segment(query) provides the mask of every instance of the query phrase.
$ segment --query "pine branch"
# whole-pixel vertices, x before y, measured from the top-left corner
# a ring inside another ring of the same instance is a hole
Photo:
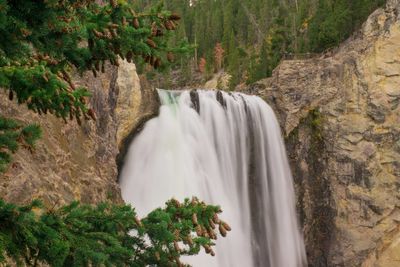
[[[31,151],[34,149],[35,142],[41,137],[41,130],[39,126],[34,124],[24,126],[20,123],[14,120],[5,118],[0,115],[0,173],[5,171],[8,165],[12,160],[12,154],[16,152],[20,145],[21,146]]]
[[[165,208],[152,211],[147,217],[139,220],[133,208],[126,205],[116,205],[108,203],[103,203],[96,206],[83,205],[76,202],[53,211],[46,211],[38,200],[26,206],[18,206],[0,201],[0,263],[5,262],[5,256],[11,257],[16,263],[24,261],[27,266],[34,266],[41,263],[45,263],[51,266],[155,266],[184,266],[179,257],[185,255],[197,255],[202,248],[209,254],[214,255],[212,240],[217,238],[217,224],[221,235],[225,236],[230,227],[217,216],[221,211],[219,207],[207,205],[194,198],[190,201],[186,199],[182,204],[173,199],[167,202]]]

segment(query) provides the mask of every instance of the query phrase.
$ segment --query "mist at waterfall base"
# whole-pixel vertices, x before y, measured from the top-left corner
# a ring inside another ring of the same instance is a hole
[[[202,252],[199,256],[183,257],[183,261],[195,267],[245,267],[258,266],[281,267],[296,267],[307,266],[303,240],[297,223],[292,179],[278,123],[272,109],[260,98],[239,93],[228,93],[213,91],[171,91],[159,90],[161,104],[159,116],[147,122],[144,128],[131,144],[120,177],[120,182],[123,199],[135,207],[139,215],[143,216],[155,208],[164,206],[165,201],[173,197],[181,201],[188,197],[196,196],[207,203],[221,206],[223,211],[220,217],[231,225],[232,230],[225,239],[221,237],[216,241],[215,258]]]

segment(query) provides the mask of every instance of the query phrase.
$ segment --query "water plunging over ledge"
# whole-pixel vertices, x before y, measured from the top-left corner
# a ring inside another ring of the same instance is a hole
[[[172,91],[158,90],[162,105],[159,116],[147,122],[143,130],[134,140],[130,146],[120,177],[122,195],[125,201],[135,206],[139,215],[144,215],[156,208],[164,205],[165,201],[173,197],[182,200],[186,197],[196,196],[208,203],[222,206],[223,212],[221,217],[233,227],[227,238],[219,238],[216,242],[216,257],[203,254],[183,260],[195,267],[250,267],[254,266],[271,267],[298,267],[307,266],[303,240],[296,219],[293,183],[278,123],[272,109],[260,98],[239,93],[227,93],[216,91]]]

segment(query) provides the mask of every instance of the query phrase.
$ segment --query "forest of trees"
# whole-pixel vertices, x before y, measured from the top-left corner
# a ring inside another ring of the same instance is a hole
[[[182,21],[177,34],[172,41],[176,43],[186,39],[196,47],[190,56],[184,56],[176,62],[175,69],[182,68],[182,86],[191,78],[187,69],[194,66],[205,65],[201,70],[206,78],[223,68],[232,75],[231,88],[241,82],[251,83],[270,75],[285,53],[319,53],[336,46],[342,41],[350,36],[364,21],[373,10],[384,4],[385,0],[230,0],[165,0],[165,4],[169,9],[182,14]],[[159,0],[140,0],[133,2],[143,9]],[[221,44],[224,56],[221,64],[215,49]],[[165,74],[167,78],[169,74],[167,70]]]

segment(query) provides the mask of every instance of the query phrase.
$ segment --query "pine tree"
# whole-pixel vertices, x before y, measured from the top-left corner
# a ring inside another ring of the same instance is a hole
[[[233,30],[232,29],[230,36],[229,44],[228,65],[228,72],[231,76],[229,83],[229,89],[232,90],[238,85],[241,79],[240,70],[240,66],[239,57],[240,57],[238,48],[236,45],[235,38]]]
[[[34,201],[28,206],[18,206],[0,200],[0,265],[6,262],[6,256],[14,260],[18,265],[35,266],[46,264],[56,267],[61,266],[69,267],[80,266],[131,266],[135,267],[148,266],[184,266],[180,259],[180,256],[197,255],[203,248],[207,254],[214,256],[213,245],[218,235],[225,236],[230,229],[229,225],[219,219],[218,215],[221,211],[218,206],[212,206],[193,198],[190,202],[188,198],[182,203],[174,199],[167,202],[164,209],[159,208],[151,212],[144,219],[139,219],[134,209],[128,205],[116,205],[108,203],[102,203],[96,206],[83,205],[76,202],[58,209],[46,210],[39,201]]]
[[[268,49],[266,40],[264,41],[262,45],[259,57],[257,61],[254,56],[251,60],[249,71],[249,77],[247,81],[245,81],[249,84],[250,84],[259,80],[267,77],[270,75],[269,71],[268,58],[267,49]]]
[[[8,93],[10,101],[15,101],[19,104],[26,104],[29,109],[40,114],[51,113],[67,122],[67,118],[74,119],[80,124],[83,119],[95,119],[94,111],[86,104],[90,94],[87,89],[76,85],[72,78],[71,72],[81,73],[90,69],[96,77],[98,72],[103,71],[106,61],[118,66],[118,57],[131,61],[141,58],[157,69],[168,61],[165,54],[187,50],[188,46],[172,47],[168,46],[168,35],[175,30],[180,17],[163,9],[162,5],[155,6],[144,12],[136,12],[128,2],[112,0],[101,6],[95,0],[77,1],[67,1],[45,0],[38,1],[28,0],[18,3],[14,1],[0,0],[0,87]],[[8,139],[13,139],[25,146],[27,141],[24,136],[33,136],[28,140],[33,142],[38,136],[37,126],[24,127],[20,126],[11,129],[6,125],[0,128],[1,137],[0,142],[0,170],[4,170],[6,163],[11,161],[10,152],[15,152],[15,144]],[[9,119],[0,116],[3,122]]]
[[[214,48],[214,55],[215,67],[216,71],[219,71],[222,67],[223,60],[224,56],[224,52],[225,52],[223,48],[222,47],[221,43],[216,43],[215,47]]]
[[[230,45],[230,40],[233,29],[233,15],[234,17],[233,10],[233,0],[226,0],[225,2],[224,0],[223,13],[223,32],[222,41],[223,47],[227,53],[228,54],[230,54],[230,49],[229,51]]]

